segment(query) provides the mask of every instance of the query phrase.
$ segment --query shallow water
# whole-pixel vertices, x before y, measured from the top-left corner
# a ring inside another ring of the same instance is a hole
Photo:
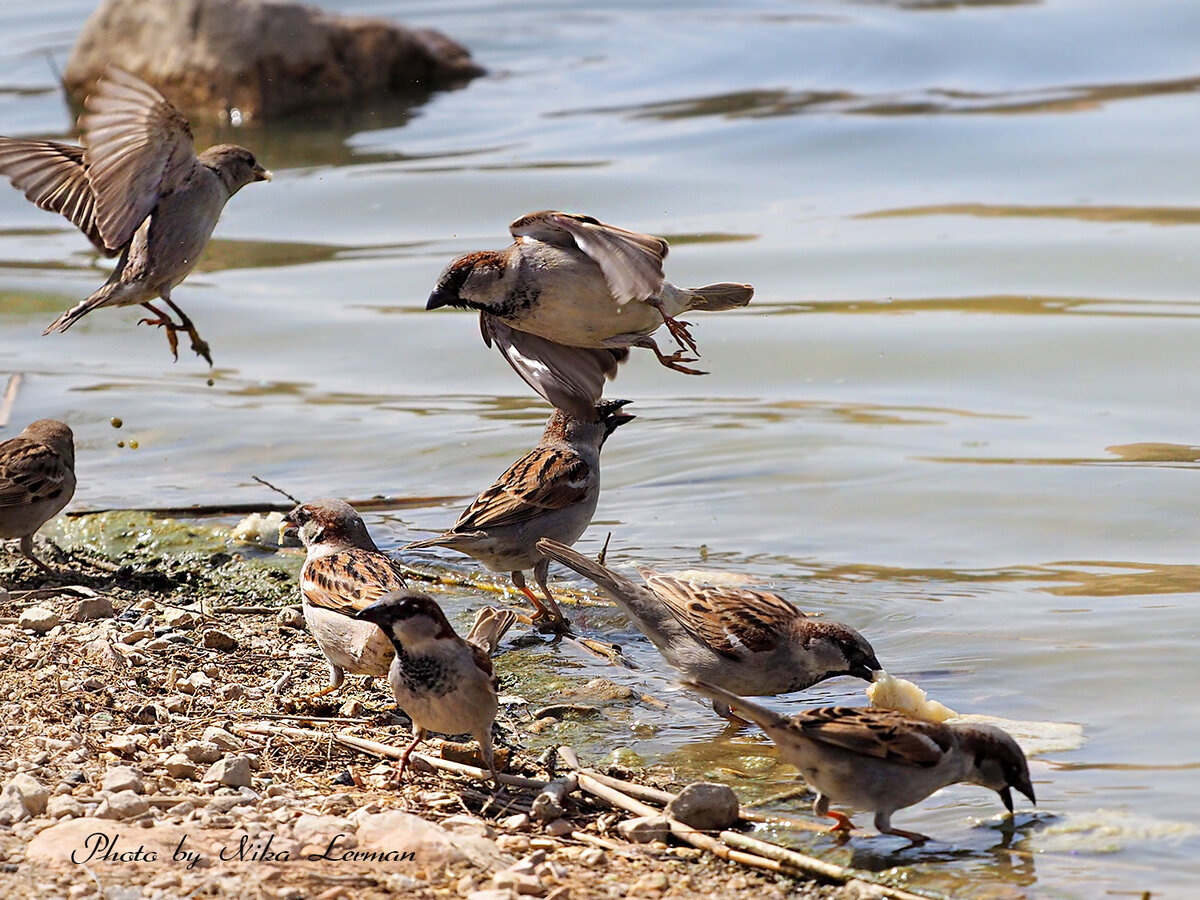
[[[67,223],[0,189],[0,368],[26,373],[11,425],[48,415],[68,419],[79,443],[77,508],[274,501],[250,476],[260,475],[301,496],[472,496],[538,437],[546,411],[479,337],[473,315],[422,309],[439,269],[459,251],[503,246],[511,218],[544,207],[578,210],[671,239],[668,278],[682,285],[737,278],[758,287],[748,310],[694,318],[708,377],[688,378],[635,358],[613,386],[640,416],[605,448],[605,494],[581,549],[593,553],[611,529],[610,563],[741,571],[865,632],[885,665],[958,711],[1083,725],[1084,745],[1033,762],[1039,807],[1018,806],[1016,834],[998,831],[998,800],[979,788],[956,787],[897,817],[897,825],[935,834],[940,843],[905,851],[895,839],[858,839],[839,851],[825,837],[794,836],[804,847],[870,868],[906,867],[908,881],[971,896],[1097,897],[1132,892],[1187,896],[1200,872],[1200,718],[1196,714],[1200,425],[1197,225],[1200,221],[1198,5],[1178,2],[801,2],[556,4],[324,2],[440,28],[467,44],[491,75],[410,108],[395,104],[240,132],[277,175],[231,202],[203,265],[175,294],[214,348],[214,370],[183,354],[177,364],[134,311],[102,311],[63,336],[39,337],[45,324],[104,280],[104,265]],[[596,754],[627,746],[643,760],[740,780],[754,796],[776,794],[794,778],[753,732],[730,737],[698,701],[575,725],[564,736]],[[27,135],[71,134],[45,53],[62,63],[91,2],[50,0],[0,8],[0,132]],[[564,678],[608,677],[672,699],[670,677],[620,616],[591,606],[577,615],[588,629],[620,641],[643,668],[623,674],[562,652]],[[461,499],[366,516],[380,541],[391,547],[452,521]],[[860,698],[860,687],[839,681],[777,703],[781,709]]]

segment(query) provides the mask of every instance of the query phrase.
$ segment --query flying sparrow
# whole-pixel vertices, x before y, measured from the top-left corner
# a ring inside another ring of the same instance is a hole
[[[589,525],[598,501],[600,482],[599,455],[604,442],[613,430],[636,417],[619,411],[629,400],[600,401],[593,413],[594,422],[574,418],[558,409],[552,414],[537,445],[517,461],[469,505],[452,528],[439,536],[407,544],[402,550],[445,546],[471,556],[493,571],[510,573],[514,584],[536,608],[535,620],[546,619],[548,629],[566,632],[567,622],[546,584],[550,560],[535,547],[540,538],[550,537],[563,544],[573,544]],[[526,585],[523,570],[531,568],[544,597],[538,598]]]
[[[869,642],[855,630],[840,623],[810,617],[772,592],[699,584],[637,566],[645,587],[561,544],[545,538],[536,545],[543,554],[592,580],[634,621],[668,661],[687,678],[711,682],[737,695],[772,695],[805,689],[829,678],[845,674],[869,681],[882,669]],[[714,700],[714,711],[730,719],[729,706]]]
[[[64,508],[73,496],[76,486],[73,433],[66,424],[53,419],[42,419],[30,423],[19,435],[0,443],[0,540],[20,538],[20,553],[47,572],[55,571],[33,554],[33,534]]]
[[[788,718],[708,682],[684,679],[681,684],[735,707],[739,713],[761,727],[779,748],[782,757],[797,768],[817,794],[813,813],[835,819],[834,831],[849,831],[854,826],[847,815],[828,809],[831,800],[851,808],[874,811],[874,827],[881,833],[902,836],[917,844],[930,839],[924,835],[891,827],[892,813],[921,801],[940,788],[960,782],[978,784],[997,792],[1009,813],[1013,813],[1012,787],[1036,804],[1025,755],[1010,735],[996,726],[962,723],[936,723],[889,710],[840,706],[807,710]]]
[[[705,374],[684,364],[697,361],[683,352],[698,350],[686,323],[674,317],[690,310],[722,310],[745,306],[753,296],[753,286],[739,283],[719,283],[693,289],[678,288],[664,280],[663,261],[669,250],[666,240],[602,223],[592,217],[544,210],[522,216],[509,225],[515,243],[500,251],[476,251],[453,260],[443,272],[427,303],[427,309],[449,306],[479,310],[484,342],[497,347],[516,372],[541,396],[577,418],[588,418],[602,395],[605,378],[612,378],[632,346],[651,348],[663,365],[688,374]],[[666,357],[651,335],[664,323],[682,349]]]
[[[351,505],[338,499],[320,499],[296,507],[286,515],[280,527],[280,534],[296,530],[308,553],[300,578],[303,612],[307,626],[329,664],[329,683],[313,697],[319,697],[337,690],[343,685],[345,672],[380,677],[387,674],[394,655],[391,640],[378,628],[368,622],[355,620],[355,615],[389,592],[405,589],[406,584],[389,557],[377,548],[361,518]]]
[[[140,304],[156,316],[140,321],[165,328],[171,351],[177,357],[179,330],[189,334],[192,349],[212,365],[208,344],[201,339],[191,321],[171,299],[170,291],[190,273],[206,246],[226,202],[244,185],[272,178],[248,149],[232,144],[215,145],[196,156],[188,120],[155,89],[129,73],[111,66],[85,101],[85,111],[79,121],[82,146],[46,141],[0,137],[0,171],[38,207],[65,215],[107,256],[121,255],[111,276],[100,289],[56,319],[44,332],[65,331],[81,317],[98,308]],[[180,317],[180,325],[150,302],[160,297]]]
[[[465,640],[457,634],[436,602],[426,594],[410,591],[392,591],[356,614],[357,619],[377,625],[392,643],[396,655],[388,672],[396,703],[412,719],[413,739],[400,757],[396,778],[402,777],[411,754],[430,731],[451,735],[470,733],[478,740],[482,756],[497,785],[499,781],[490,732],[498,709],[498,684],[488,651],[481,646],[485,637],[494,645],[516,617],[509,612],[486,626],[487,636],[476,635],[480,643]]]

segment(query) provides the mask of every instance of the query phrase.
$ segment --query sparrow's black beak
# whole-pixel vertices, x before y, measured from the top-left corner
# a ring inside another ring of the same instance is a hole
[[[355,619],[371,622],[378,625],[381,621],[381,602],[377,601],[353,614]]]
[[[1033,785],[1026,779],[1023,783],[1015,784],[1016,789],[1029,799],[1032,804],[1036,805],[1036,802]]]
[[[259,165],[256,164],[252,171],[255,181],[271,181],[273,176],[272,172]]]
[[[278,533],[278,537],[281,545],[289,535],[298,534],[299,530],[299,525],[292,517],[292,513],[288,513],[282,520],[279,526]]]
[[[868,682],[874,682],[876,674],[882,671],[882,667],[873,656],[870,660],[853,666],[848,672],[849,675],[856,677]]]
[[[1005,786],[1004,788],[997,792],[999,795],[1004,805],[1010,814],[1013,814],[1014,808],[1010,786]]]
[[[455,305],[459,302],[459,298],[448,291],[438,288],[431,293],[427,301],[426,310],[431,310],[447,306]]]

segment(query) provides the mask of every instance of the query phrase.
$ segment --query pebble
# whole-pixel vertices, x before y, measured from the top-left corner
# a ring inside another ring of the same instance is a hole
[[[115,735],[109,740],[108,749],[117,755],[122,756],[131,757],[136,754],[138,747],[138,743],[135,735]]]
[[[70,619],[75,622],[83,622],[114,617],[114,612],[110,599],[104,596],[94,596],[81,599],[75,603],[69,615]]]
[[[176,686],[179,691],[186,694],[193,694],[199,691],[211,687],[212,681],[208,676],[201,672],[195,672],[183,681],[179,682]]]
[[[245,696],[245,688],[239,684],[233,683],[222,685],[218,692],[218,696],[223,700],[230,701],[240,699]]]
[[[503,828],[510,831],[528,831],[530,828],[530,818],[528,814],[523,813],[519,813],[502,818],[498,824]]]
[[[203,776],[202,781],[208,783],[214,783],[231,787],[249,786],[251,782],[251,770],[248,760],[243,756],[227,756],[214,763]]]
[[[305,622],[303,614],[300,608],[293,606],[282,608],[276,615],[276,622],[280,627],[301,630],[305,629]]]
[[[179,779],[195,780],[199,774],[198,766],[187,756],[182,753],[175,753],[168,757],[164,764],[164,768],[171,777]]]
[[[96,818],[122,820],[132,818],[146,814],[150,808],[148,801],[143,797],[131,790],[124,790],[103,800],[95,814]]]
[[[167,608],[164,613],[164,620],[167,626],[173,629],[188,630],[196,627],[201,618],[191,611],[172,608]]]
[[[152,629],[148,628],[139,628],[131,631],[121,636],[120,641],[125,644],[132,645],[144,640],[148,640],[154,637],[154,633]]]
[[[203,647],[223,652],[228,652],[236,650],[239,644],[236,638],[226,632],[214,628],[204,632],[201,641]]]
[[[631,888],[628,896],[640,896],[650,894],[656,895],[666,891],[669,886],[669,881],[666,874],[662,872],[652,872],[640,877]]]
[[[240,750],[245,742],[226,730],[215,726],[209,726],[204,731],[201,738],[202,742],[213,744],[222,751],[227,752]]]
[[[625,839],[633,843],[645,844],[655,841],[664,841],[671,831],[666,818],[660,815],[638,817],[620,822],[617,826],[618,833]]]
[[[107,770],[101,780],[101,789],[115,793],[126,791],[131,791],[137,794],[143,793],[144,787],[142,775],[137,769],[127,766],[115,766]]]
[[[60,618],[53,610],[40,606],[33,606],[24,610],[20,615],[17,623],[19,628],[32,631],[37,634],[44,634],[52,629],[60,623]]]
[[[79,801],[72,796],[64,794],[51,797],[47,804],[46,815],[52,819],[82,817],[85,813],[85,808]]]
[[[674,818],[693,828],[703,831],[720,831],[731,827],[738,819],[740,812],[739,802],[736,793],[727,785],[715,783],[697,782],[685,786],[665,809],[666,815]]]
[[[544,833],[552,837],[561,837],[575,830],[574,826],[567,820],[563,818],[559,818],[551,821],[545,825],[543,829]]]
[[[497,872],[493,877],[493,885],[496,890],[510,889],[520,895],[535,896],[544,896],[547,892],[547,888],[536,875],[517,872],[510,869]]]
[[[21,773],[13,776],[0,792],[0,824],[11,824],[45,812],[49,798],[49,792],[38,780],[27,774]]]
[[[584,850],[579,857],[580,862],[584,865],[591,867],[598,867],[606,864],[607,860],[607,856],[604,850],[596,847],[592,847]]]

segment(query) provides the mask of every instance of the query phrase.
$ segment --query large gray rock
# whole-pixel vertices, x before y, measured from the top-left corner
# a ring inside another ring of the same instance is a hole
[[[103,0],[81,30],[64,75],[65,87],[80,101],[111,62],[153,84],[186,113],[228,120],[236,109],[242,120],[277,117],[320,105],[343,104],[375,95],[447,86],[483,74],[466,49],[434,30],[407,28],[384,19],[338,15],[284,0]]]
[[[50,793],[33,777],[24,773],[18,773],[8,782],[0,793],[0,825],[8,825],[45,812]]]
[[[739,802],[736,794],[729,786],[717,783],[698,782],[687,785],[666,807],[666,814],[697,830],[706,831],[718,831],[730,828],[740,816]]]

